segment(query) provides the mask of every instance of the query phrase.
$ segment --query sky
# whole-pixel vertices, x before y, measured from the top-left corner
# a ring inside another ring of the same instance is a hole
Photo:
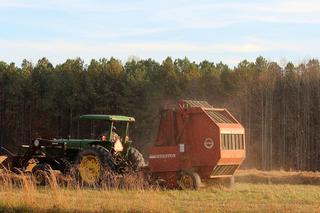
[[[19,66],[24,58],[35,63],[42,57],[46,57],[54,64],[63,63],[66,59],[80,57],[88,64],[93,57],[94,59],[115,57],[124,62],[133,57],[143,59],[151,58],[161,63],[168,56],[175,58],[188,58],[192,61],[198,62],[208,60],[217,63],[221,62],[234,66],[244,59],[253,61],[260,55],[271,61],[277,61],[281,65],[290,61],[296,63],[302,63],[312,58],[320,58],[320,1],[310,0],[299,1],[293,0],[270,0],[266,1],[232,0],[225,1],[207,0],[157,0],[123,0],[119,1],[97,0],[57,0],[53,1],[37,0],[0,0],[0,60],[7,62],[14,62]]]

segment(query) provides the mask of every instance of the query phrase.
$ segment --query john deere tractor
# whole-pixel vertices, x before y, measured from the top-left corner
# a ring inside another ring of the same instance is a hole
[[[77,175],[82,182],[88,185],[99,185],[104,179],[106,173],[121,174],[137,171],[145,166],[144,158],[140,152],[132,146],[132,142],[129,136],[129,126],[136,120],[132,117],[114,115],[92,114],[80,116],[80,121],[85,120],[86,126],[78,125],[78,139],[55,139],[49,140],[40,138],[33,140],[30,145],[24,145],[24,151],[16,155],[1,147],[0,153],[3,160],[0,163],[5,164],[11,168],[17,168],[20,170],[28,171],[34,174],[39,183],[44,183],[44,177],[49,171],[58,170],[65,174],[69,172],[71,168],[76,168]],[[79,133],[90,132],[86,137],[81,137]]]

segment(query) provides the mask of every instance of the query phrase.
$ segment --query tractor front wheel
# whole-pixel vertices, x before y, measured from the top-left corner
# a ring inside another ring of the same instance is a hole
[[[195,172],[191,171],[181,171],[179,175],[178,176],[178,183],[179,187],[183,190],[198,190],[200,187],[201,183],[201,179],[199,175]]]
[[[33,167],[35,168],[32,169],[32,173],[35,183],[39,186],[43,186],[48,185],[51,177],[51,170],[52,170],[49,164],[39,164]]]

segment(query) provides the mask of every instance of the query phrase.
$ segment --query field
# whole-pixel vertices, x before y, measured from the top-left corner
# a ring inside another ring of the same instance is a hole
[[[42,188],[38,189],[29,183],[23,184],[19,189],[8,185],[1,187],[0,194],[0,210],[3,212],[25,211],[34,212],[101,212],[105,211],[112,212],[285,212],[320,212],[320,185],[303,184],[299,181],[309,179],[313,181],[320,179],[320,173],[259,172],[255,170],[238,172],[236,180],[240,181],[231,189],[226,188],[219,186],[209,186],[198,191],[191,191],[169,190],[165,191],[159,190],[106,190],[61,188],[53,184],[47,188]]]

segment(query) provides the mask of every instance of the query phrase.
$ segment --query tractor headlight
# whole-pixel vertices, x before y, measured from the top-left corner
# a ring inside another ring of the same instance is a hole
[[[40,143],[38,139],[37,138],[34,142],[34,146],[37,147],[38,147]]]

